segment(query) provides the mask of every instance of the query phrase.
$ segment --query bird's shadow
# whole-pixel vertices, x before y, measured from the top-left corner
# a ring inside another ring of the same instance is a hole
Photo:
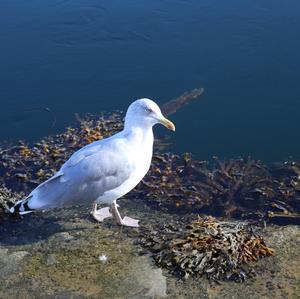
[[[12,246],[30,244],[35,243],[47,239],[52,235],[62,230],[61,226],[55,218],[39,218],[34,215],[29,215],[25,218],[14,218],[8,217],[1,223],[0,230],[0,245],[10,245]]]
[[[2,218],[0,224],[0,245],[6,246],[10,246],[25,245],[47,240],[48,238],[57,233],[62,232],[78,230],[83,230],[75,227],[66,229],[61,223],[62,216],[58,217],[53,213],[44,213],[38,212],[19,217],[14,217],[10,215],[7,215]]]

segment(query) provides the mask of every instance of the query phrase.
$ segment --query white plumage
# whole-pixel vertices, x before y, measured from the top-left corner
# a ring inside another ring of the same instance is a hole
[[[116,200],[123,196],[135,187],[142,179],[149,169],[151,163],[153,143],[153,135],[152,126],[157,123],[161,123],[170,129],[175,130],[173,123],[166,119],[162,114],[156,103],[148,99],[141,99],[132,103],[129,107],[126,114],[124,129],[120,132],[108,138],[94,142],[84,147],[76,152],[67,160],[56,174],[33,190],[25,199],[18,202],[9,212],[24,214],[37,209],[44,209],[69,205],[86,202],[95,203],[91,214],[99,221],[103,221],[106,218],[113,216],[119,224],[131,226],[138,226],[137,220],[127,217],[121,218],[117,208]],[[96,209],[97,204],[108,204],[111,208]]]

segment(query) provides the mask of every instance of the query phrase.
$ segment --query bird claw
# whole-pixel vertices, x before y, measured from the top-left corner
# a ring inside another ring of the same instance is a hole
[[[91,214],[94,219],[99,222],[103,222],[105,218],[111,218],[112,216],[111,212],[110,211],[109,207],[104,207],[106,208],[102,208],[98,210],[95,210],[91,211]]]

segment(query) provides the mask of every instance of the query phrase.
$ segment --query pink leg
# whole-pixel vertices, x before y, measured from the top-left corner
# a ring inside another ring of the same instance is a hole
[[[112,210],[111,211],[113,216],[118,224],[121,225],[132,227],[139,227],[138,222],[140,221],[126,216],[122,219],[119,212],[117,208],[117,206],[116,202],[113,202],[112,206]]]

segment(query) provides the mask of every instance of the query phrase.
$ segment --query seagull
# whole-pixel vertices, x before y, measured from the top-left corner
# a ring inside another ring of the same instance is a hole
[[[99,140],[85,146],[74,153],[53,176],[38,186],[25,198],[17,202],[8,212],[23,215],[38,210],[42,210],[78,204],[86,202],[93,203],[91,214],[96,221],[101,222],[105,219],[113,217],[120,226],[138,227],[138,220],[126,216],[122,219],[116,201],[134,188],[143,178],[149,170],[152,158],[154,137],[152,127],[156,124],[160,123],[170,130],[175,131],[175,126],[171,121],[164,117],[158,105],[150,99],[144,98],[135,101],[129,105],[125,118],[124,129],[118,133],[105,139]],[[107,206],[97,210],[99,204],[103,204]]]

